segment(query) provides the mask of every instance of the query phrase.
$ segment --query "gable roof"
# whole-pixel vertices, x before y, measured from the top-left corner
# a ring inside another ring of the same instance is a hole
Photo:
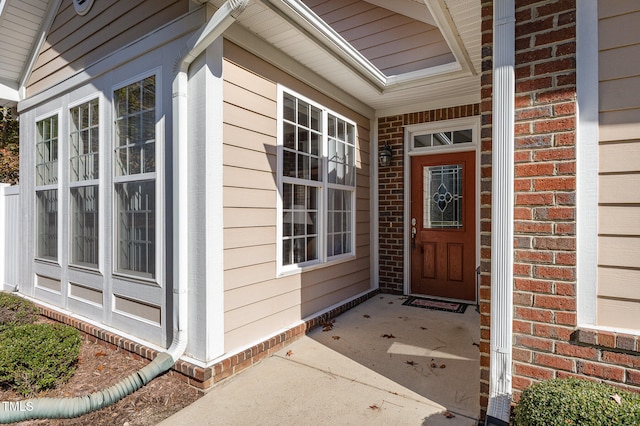
[[[480,0],[252,0],[238,19],[238,24],[248,31],[228,31],[227,37],[258,56],[268,56],[264,47],[278,50],[382,114],[391,114],[412,109],[423,109],[479,102],[480,40]],[[24,96],[23,88],[61,0],[0,0],[0,38],[12,42],[3,44],[4,53],[0,59],[0,105],[14,104]],[[219,8],[226,0],[208,0]]]
[[[20,98],[20,90],[25,80],[40,45],[44,39],[44,35],[53,15],[51,11],[57,9],[60,0],[49,1],[45,0],[0,0],[0,40],[3,40],[3,53],[0,62],[0,106],[15,104]]]

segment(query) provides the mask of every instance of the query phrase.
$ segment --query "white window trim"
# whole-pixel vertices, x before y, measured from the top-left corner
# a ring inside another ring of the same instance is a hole
[[[276,226],[277,230],[276,259],[276,272],[278,277],[297,274],[307,271],[352,260],[356,257],[357,175],[357,162],[354,158],[355,172],[353,187],[339,184],[331,184],[327,181],[328,159],[328,122],[327,118],[329,114],[354,126],[355,134],[355,148],[354,153],[356,158],[359,150],[358,139],[358,126],[354,121],[295,91],[278,84],[277,89],[277,190],[277,211]],[[322,146],[321,161],[324,180],[309,184],[314,181],[291,178],[287,178],[287,182],[309,186],[315,186],[319,188],[318,207],[318,217],[321,218],[318,224],[318,259],[298,264],[283,265],[283,227],[282,223],[283,207],[282,196],[283,180],[283,156],[282,152],[283,142],[283,97],[285,92],[301,100],[322,110],[323,114],[322,129]],[[352,191],[351,238],[352,252],[333,256],[327,256],[328,191],[330,189],[339,189]]]
[[[56,107],[43,114],[37,116],[33,122],[34,136],[34,141],[37,140],[37,122],[57,116],[58,124],[58,141],[57,164],[58,182],[54,184],[37,185],[37,174],[36,169],[38,164],[38,159],[37,148],[34,149],[34,161],[32,170],[34,186],[33,196],[34,216],[33,221],[35,233],[34,246],[34,261],[59,266],[62,264],[61,254],[63,245],[61,237],[62,233],[60,228],[62,223],[61,217],[63,213],[61,209],[63,205],[61,196],[62,187],[63,167],[61,159],[61,145],[63,142],[61,137],[63,130],[63,108]],[[37,192],[54,189],[58,191],[57,210],[57,256],[56,260],[38,257],[39,233],[38,201],[37,196]]]
[[[98,148],[98,178],[89,180],[71,181],[71,169],[70,164],[67,169],[69,171],[65,177],[69,193],[68,219],[69,245],[68,251],[69,255],[68,262],[68,267],[82,271],[104,273],[104,258],[103,254],[105,249],[104,233],[105,213],[105,188],[108,184],[105,181],[105,150],[108,146],[105,142],[105,119],[107,116],[104,109],[105,105],[104,97],[101,92],[95,92],[91,94],[70,102],[67,106],[66,111],[66,116],[68,133],[70,133],[70,121],[71,119],[70,110],[86,103],[97,100],[99,113],[98,132],[99,141]],[[87,187],[90,186],[98,186],[98,262],[97,267],[72,263],[72,233],[73,219],[71,214],[72,210],[71,204],[72,200],[70,194],[72,188]],[[67,157],[65,161],[70,163],[71,152],[69,148]],[[70,146],[70,135],[67,135],[66,143]]]
[[[109,93],[110,115],[108,124],[111,128],[110,144],[104,155],[109,155],[111,159],[109,170],[104,172],[111,176],[110,184],[112,219],[111,228],[112,254],[112,267],[111,273],[113,277],[129,281],[144,283],[160,287],[164,281],[163,257],[165,250],[164,230],[165,226],[165,216],[163,207],[165,203],[164,162],[164,121],[162,108],[163,104],[162,67],[158,67],[136,75],[112,86]],[[115,160],[116,134],[114,127],[116,115],[114,97],[114,91],[140,81],[151,76],[155,76],[156,97],[155,152],[155,172],[121,176],[116,176],[115,170],[116,164]],[[155,180],[155,247],[155,274],[153,278],[117,271],[118,237],[116,222],[118,201],[115,189],[116,184],[130,182],[148,181]]]

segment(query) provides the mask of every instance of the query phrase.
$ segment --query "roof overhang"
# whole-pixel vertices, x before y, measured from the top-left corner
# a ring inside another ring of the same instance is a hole
[[[442,35],[454,59],[448,62],[394,75],[386,75],[330,25],[301,0],[254,0],[236,24],[246,32],[262,40],[273,47],[271,54],[265,51],[263,43],[257,48],[250,37],[240,37],[238,29],[226,33],[227,38],[266,60],[273,60],[275,51],[280,51],[305,67],[375,110],[377,114],[451,106],[480,102],[479,72],[480,68],[480,0],[396,0],[392,1],[366,0],[362,1],[437,27]],[[210,0],[217,7],[224,0]]]
[[[431,23],[439,28],[447,41],[456,61],[451,63],[398,75],[387,76],[381,71],[328,24],[316,15],[309,7],[299,0],[259,0],[264,4],[317,41],[319,45],[342,60],[356,71],[373,86],[382,93],[395,87],[422,83],[434,77],[455,73],[466,74],[476,74],[466,50],[452,24],[450,16],[444,13],[440,0],[424,0],[430,14],[419,13],[420,7],[416,2],[405,2],[416,6],[406,7],[399,12],[399,2],[387,2],[376,0],[365,0],[366,2],[384,7],[395,12],[407,15],[412,12],[424,22]]]

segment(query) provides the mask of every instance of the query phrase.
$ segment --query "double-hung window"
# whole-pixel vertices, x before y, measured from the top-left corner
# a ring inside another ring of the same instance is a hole
[[[58,115],[57,114],[36,122],[36,212],[37,228],[36,257],[54,261],[58,259],[58,166]]]
[[[319,105],[287,90],[280,90],[280,153],[279,158],[281,206],[280,225],[281,266],[285,269],[325,262],[339,256],[354,254],[355,188],[355,151],[356,129],[354,123]]]
[[[70,177],[69,181],[71,206],[70,263],[76,265],[98,268],[99,226],[98,190],[99,186],[99,102],[97,98],[69,109],[69,114]]]
[[[114,128],[115,136],[114,159],[115,168],[114,187],[116,202],[115,222],[116,242],[116,258],[115,271],[147,278],[155,278],[156,274],[156,143],[156,77],[153,75],[117,89],[114,93],[114,107],[115,117]]]

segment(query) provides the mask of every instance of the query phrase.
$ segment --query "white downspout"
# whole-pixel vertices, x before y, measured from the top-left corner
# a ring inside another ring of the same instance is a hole
[[[175,363],[184,353],[188,342],[188,317],[187,313],[188,303],[187,293],[189,276],[188,215],[189,208],[188,201],[188,154],[187,150],[188,134],[187,124],[188,92],[188,69],[191,63],[232,24],[246,7],[250,0],[227,0],[201,28],[186,42],[174,67],[174,79],[172,84],[173,100],[173,192],[174,198],[173,207],[174,273],[174,335],[172,344],[168,351]]]
[[[514,69],[515,61],[515,7],[512,0],[494,0],[493,68],[493,92],[492,177],[491,306],[491,338],[489,398],[486,425],[508,425],[512,390],[512,360],[513,278],[514,248],[513,244],[514,196],[513,192],[514,178],[514,107],[515,85]]]

